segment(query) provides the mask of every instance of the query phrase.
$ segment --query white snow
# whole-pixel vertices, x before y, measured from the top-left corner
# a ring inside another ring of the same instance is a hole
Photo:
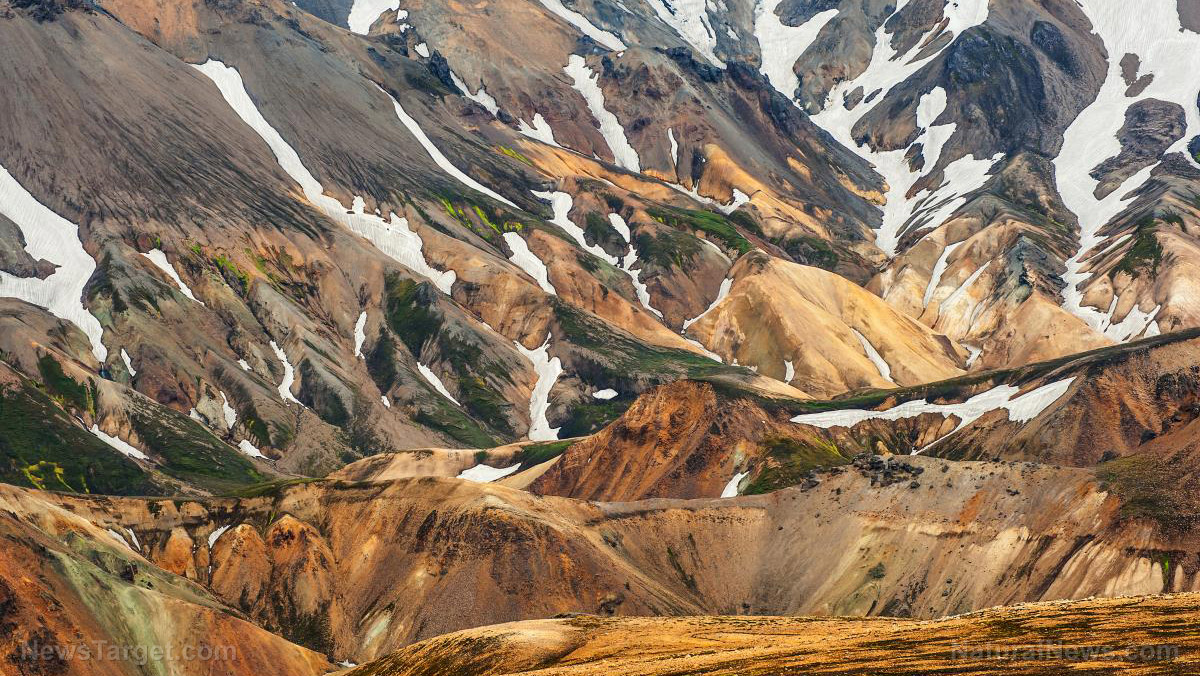
[[[125,349],[121,347],[120,354],[121,358],[126,368],[128,373],[131,378],[135,376],[137,372],[133,366],[129,355]]]
[[[371,27],[384,11],[395,11],[399,9],[399,0],[354,0],[347,19],[349,29],[356,34],[367,35]]]
[[[568,8],[559,0],[540,0],[542,5],[559,17],[599,44],[612,51],[619,52],[626,50],[627,46],[614,34],[596,27],[588,18],[577,12]]]
[[[733,278],[725,278],[722,282],[719,288],[717,297],[713,301],[701,314],[689,320],[685,320],[683,324],[683,330],[685,331],[693,324],[710,312],[726,299],[732,287]]]
[[[227,430],[228,429],[232,429],[236,423],[237,413],[235,409],[231,406],[227,397],[223,391],[220,392],[222,399],[222,411]]]
[[[96,268],[95,260],[84,250],[76,225],[63,218],[36,200],[4,167],[0,165],[0,214],[12,221],[20,230],[25,241],[25,251],[35,260],[45,260],[57,266],[55,271],[45,279],[17,277],[0,270],[0,297],[15,298],[46,309],[55,316],[76,325],[89,339],[94,357],[102,364],[107,360],[107,349],[102,342],[103,330],[98,320],[83,307],[82,300],[84,288]]]
[[[451,71],[450,75],[453,83],[464,93],[465,97],[479,104],[491,113],[493,117],[497,116],[499,111],[499,107],[496,99],[486,92],[486,90],[482,85],[477,92],[473,93],[462,79],[455,73]]]
[[[574,79],[573,86],[584,98],[592,115],[599,124],[599,131],[611,150],[616,164],[633,172],[640,172],[640,160],[636,151],[629,143],[624,130],[614,114],[606,110],[604,95],[598,84],[599,76],[593,73],[582,56],[573,53],[563,71]]]
[[[739,483],[749,475],[749,472],[744,472],[740,473],[736,473],[726,485],[723,490],[720,496],[722,498],[728,498],[737,497],[739,492]]]
[[[760,70],[774,87],[790,99],[794,97],[799,85],[799,79],[793,70],[796,62],[816,39],[821,31],[838,13],[838,9],[829,9],[816,14],[799,27],[784,25],[775,11],[782,0],[762,0],[755,6],[754,21],[754,34],[760,46],[761,58]]]
[[[751,197],[736,187],[732,189],[732,198],[729,204],[718,204],[718,210],[727,215],[731,214],[739,208],[750,201]]]
[[[265,455],[260,452],[248,439],[242,439],[238,445],[238,449],[248,456],[263,459],[267,459]]]
[[[391,403],[386,395],[381,395],[381,403],[387,408],[391,409]]]
[[[482,193],[515,209],[519,208],[512,202],[468,176],[452,164],[433,143],[424,132],[414,118],[408,115],[398,101],[383,89],[379,88],[391,100],[396,114],[402,123],[414,136],[434,161],[441,169],[467,187]]]
[[[238,71],[218,61],[211,60],[194,67],[213,81],[227,102],[243,121],[262,137],[274,153],[282,169],[300,185],[306,198],[328,217],[368,240],[382,252],[415,272],[431,279],[437,288],[449,294],[455,278],[454,271],[439,271],[428,265],[422,254],[423,243],[419,235],[409,229],[407,220],[392,214],[389,221],[377,215],[365,213],[363,199],[356,197],[350,214],[336,198],[324,194],[322,185],[305,167],[296,152],[264,118],[247,92]]]
[[[1186,112],[1186,133],[1167,152],[1180,152],[1195,165],[1185,146],[1200,130],[1200,111],[1196,104],[1196,73],[1200,71],[1200,34],[1182,29],[1177,0],[1145,0],[1136,5],[1136,18],[1131,17],[1128,4],[1112,0],[1093,0],[1081,6],[1109,54],[1109,67],[1106,80],[1093,103],[1079,115],[1065,133],[1063,147],[1054,162],[1058,187],[1065,205],[1078,217],[1080,225],[1079,249],[1066,263],[1063,307],[1095,329],[1120,342],[1145,333],[1158,309],[1146,313],[1135,307],[1122,322],[1113,322],[1111,314],[1083,304],[1083,285],[1093,274],[1085,270],[1087,255],[1105,240],[1100,231],[1129,205],[1126,200],[1149,180],[1155,165],[1141,170],[1101,200],[1094,196],[1098,181],[1090,176],[1091,169],[1121,151],[1117,133],[1124,124],[1126,109],[1138,100],[1153,99],[1178,103]],[[1140,58],[1141,72],[1154,74],[1153,82],[1135,99],[1126,97],[1120,62],[1121,55],[1133,53]]]
[[[503,237],[512,252],[510,259],[513,263],[532,277],[543,291],[552,295],[556,295],[556,291],[548,279],[548,271],[545,265],[529,248],[524,239],[514,232],[504,232]]]
[[[357,320],[354,329],[354,339],[355,343],[354,350],[354,357],[364,358],[362,348],[365,342],[365,328],[367,319],[367,315],[366,311],[362,311]]]
[[[516,472],[520,467],[519,463],[506,468],[497,468],[481,463],[460,473],[457,478],[479,483],[488,483],[508,476]]]
[[[928,413],[957,417],[960,421],[956,428],[933,443],[937,442],[954,433],[991,411],[1005,409],[1010,420],[1017,422],[1026,422],[1033,419],[1063,395],[1074,381],[1074,376],[1042,386],[1016,398],[1019,388],[1009,385],[999,385],[975,396],[962,403],[948,404],[930,404],[924,399],[908,401],[885,411],[849,409],[799,415],[792,418],[792,422],[827,429],[835,427],[850,427],[871,419],[891,421],[915,417]]]
[[[622,237],[627,243],[631,242],[632,233],[626,221],[618,213],[611,213],[607,216],[612,226]]]
[[[113,537],[113,538],[132,551],[135,551],[131,545],[127,541],[124,535],[113,529],[109,528],[105,530]]]
[[[181,293],[189,299],[203,305],[205,304],[196,298],[191,290],[182,279],[174,267],[167,258],[164,252],[159,249],[155,248],[149,251],[141,254],[169,277]]]
[[[129,541],[132,543],[133,547],[136,551],[140,551],[141,549],[140,543],[136,535],[132,529],[128,527],[125,529],[129,536]]]
[[[708,0],[646,0],[661,21],[673,30],[686,42],[713,64],[724,68],[724,63],[714,54],[717,43],[716,33],[712,26],[708,11]]]
[[[678,167],[679,155],[679,146],[673,132],[673,128],[668,128],[667,132],[668,138],[671,148],[671,157],[674,166]]]
[[[618,392],[613,389],[610,388],[599,390],[593,393],[593,398],[600,400],[610,400],[618,396]]]
[[[243,359],[239,358],[237,362],[240,368],[247,372],[251,372],[252,370],[249,364]]]
[[[551,201],[553,216],[549,221],[562,229],[583,249],[615,266],[618,265],[618,259],[605,251],[597,244],[589,245],[586,240],[585,231],[569,219],[568,215],[573,206],[573,200],[569,193],[558,191],[553,192],[543,191],[530,191],[540,199]]]
[[[549,395],[555,383],[562,372],[561,360],[557,357],[549,357],[550,336],[548,334],[545,343],[539,348],[532,350],[526,348],[518,342],[514,342],[519,352],[531,362],[538,377],[530,401],[530,413],[531,423],[527,438],[534,441],[557,440],[559,428],[550,428],[547,418],[547,413],[549,406]]]
[[[784,364],[785,366],[785,375],[784,382],[788,384],[794,379],[795,375],[795,370],[793,362],[789,360],[785,360]]]
[[[608,216],[611,225],[630,245],[627,254],[617,263],[617,267],[626,273],[630,278],[640,303],[645,309],[661,319],[663,318],[662,313],[652,306],[648,288],[640,277],[642,270],[632,268],[638,259],[638,254],[631,240],[631,231],[628,225],[620,215],[611,212]]]
[[[970,345],[963,343],[963,347],[968,351],[968,357],[965,364],[967,369],[971,368],[981,355],[983,351],[981,347]]]
[[[422,42],[414,46],[414,51],[419,55],[424,58],[430,58],[430,53],[429,48],[425,42]]]
[[[522,118],[518,122],[518,131],[528,137],[556,147],[562,147],[556,140],[552,129],[549,124],[540,113],[534,113],[532,125],[528,124]]]
[[[99,429],[98,425],[93,424],[90,430],[94,435],[116,450],[129,457],[146,461],[150,460],[149,456],[125,441],[115,436],[110,436]]]
[[[878,371],[881,377],[888,381],[892,381],[890,367],[882,356],[864,335],[857,330],[852,328],[851,330],[858,339],[867,355]]]
[[[723,359],[717,354],[709,350],[702,344],[698,341],[684,336],[684,340],[699,349],[704,355],[717,362],[723,363]]]
[[[963,244],[965,240],[959,242],[947,245],[942,252],[932,271],[931,276],[923,297],[923,309],[928,307],[937,288],[949,264],[949,258],[953,251]]]
[[[210,533],[207,539],[209,548],[211,549],[223,534],[230,529],[230,525],[225,525],[219,527]]]
[[[908,194],[923,174],[911,171],[905,157],[907,148],[878,152],[868,145],[859,146],[851,132],[856,122],[882,101],[893,87],[918,71],[941,51],[936,51],[919,60],[915,57],[930,34],[918,41],[910,53],[901,55],[894,49],[885,19],[876,31],[875,46],[870,63],[858,77],[839,82],[829,93],[822,110],[810,118],[844,145],[874,165],[888,185],[882,224],[877,231],[876,244],[890,257],[895,255],[899,238],[907,225],[914,222],[920,227],[937,227],[964,203],[966,194],[981,187],[991,166],[1000,156],[979,159],[969,156],[958,159],[944,169],[945,181],[933,190],[924,190],[910,198]],[[807,47],[832,16],[822,11],[800,27],[784,27],[774,12],[777,1],[765,0],[756,13],[755,33],[764,56],[763,71],[774,86],[790,99],[794,98],[797,81],[792,69],[800,53],[791,48]],[[940,157],[941,150],[955,130],[954,124],[933,126],[933,122],[946,107],[945,91],[937,88],[922,97],[918,104],[917,119],[921,133],[913,143],[922,143],[925,160],[924,171],[932,170]],[[988,16],[988,0],[956,0],[945,5],[943,12],[948,21],[945,30],[954,32],[955,38],[968,28],[982,23]],[[865,99],[850,111],[845,105],[846,96],[861,87]],[[897,0],[895,12],[902,10],[909,0]],[[781,54],[781,43],[790,49]],[[934,27],[931,32],[940,32],[940,27]]]
[[[419,362],[417,364],[419,373],[444,397],[452,402],[456,405],[461,405],[450,393],[436,373],[435,373],[426,365]]]
[[[277,389],[282,399],[286,402],[301,403],[292,395],[291,388],[294,382],[294,370],[284,350],[272,339],[270,346],[283,366],[284,372],[283,378]]]

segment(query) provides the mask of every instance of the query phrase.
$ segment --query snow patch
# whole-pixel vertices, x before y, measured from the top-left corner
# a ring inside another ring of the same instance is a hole
[[[519,352],[531,362],[538,377],[530,399],[530,414],[531,422],[528,438],[534,441],[542,441],[557,440],[559,428],[550,428],[547,418],[550,392],[562,371],[561,360],[557,357],[549,357],[550,335],[540,348],[532,350],[526,348],[518,342],[513,341]]]
[[[562,147],[556,140],[552,129],[549,124],[540,113],[534,113],[532,125],[528,124],[522,118],[518,122],[518,131],[522,134],[528,137],[556,147]]]
[[[235,425],[237,417],[237,411],[231,406],[227,397],[223,391],[221,391],[223,416],[226,424],[226,428],[231,430]]]
[[[110,436],[99,429],[98,425],[93,424],[90,430],[92,434],[103,441],[111,447],[128,457],[146,461],[150,460],[149,456],[125,441],[115,436]]]
[[[701,314],[689,320],[685,320],[683,324],[683,330],[685,331],[693,324],[702,318],[710,312],[726,299],[732,287],[733,278],[725,278],[722,282],[719,288],[717,297],[713,301]]]
[[[599,44],[612,51],[619,52],[624,51],[628,48],[616,35],[597,27],[585,16],[568,8],[559,0],[540,0],[541,4],[553,13]]]
[[[479,483],[489,483],[508,476],[516,472],[520,467],[519,463],[506,468],[497,468],[484,464],[478,464],[473,467],[462,471],[457,478]]]
[[[102,342],[103,330],[98,320],[83,307],[82,300],[84,288],[96,268],[95,260],[86,252],[80,239],[77,225],[66,220],[36,200],[4,167],[0,165],[0,212],[17,226],[25,241],[25,251],[35,260],[46,260],[57,267],[46,279],[17,277],[0,270],[0,297],[15,298],[46,309],[53,315],[78,327],[89,338],[93,355],[102,364],[107,360],[107,349]]]
[[[720,496],[722,498],[728,498],[737,497],[739,493],[739,485],[750,473],[748,472],[736,473],[726,485],[723,490]]]
[[[960,423],[950,432],[932,443],[938,442],[994,410],[1006,409],[1009,419],[1015,422],[1027,422],[1039,415],[1066,392],[1075,379],[1071,377],[1039,387],[1014,399],[1020,388],[1005,384],[996,386],[961,403],[949,404],[930,404],[924,399],[908,401],[885,411],[857,409],[847,409],[800,415],[791,418],[792,422],[825,429],[837,427],[849,428],[868,420],[893,421],[915,417],[928,413],[941,415],[945,417],[956,416]]]
[[[867,355],[878,371],[880,376],[886,380],[892,382],[890,367],[882,356],[864,335],[855,329],[851,328],[851,330],[858,339]]]
[[[239,358],[237,362],[239,366],[243,370],[247,372],[251,372],[252,370],[249,364],[243,359]]]
[[[355,343],[354,350],[354,357],[363,358],[362,348],[365,342],[365,328],[367,319],[367,315],[366,311],[362,311],[357,320],[354,329],[354,339]]]
[[[444,397],[452,402],[456,405],[461,405],[451,394],[437,375],[426,365],[419,362],[417,364],[419,373]]]
[[[618,392],[615,390],[610,388],[599,390],[593,393],[593,398],[600,400],[610,400],[618,396]]]
[[[785,384],[789,384],[794,379],[795,375],[795,370],[793,362],[789,360],[784,360],[785,370],[785,376],[784,380]]]
[[[228,525],[224,525],[219,527],[209,534],[207,540],[209,548],[211,549],[224,533],[232,527]]]
[[[205,304],[196,298],[191,290],[182,279],[175,268],[167,258],[164,252],[156,248],[141,254],[169,277],[181,293],[189,299],[203,305]]]
[[[593,73],[582,56],[573,53],[563,71],[574,79],[573,86],[584,98],[591,113],[600,126],[599,130],[608,145],[617,165],[634,172],[640,172],[640,160],[636,151],[629,143],[624,129],[614,114],[605,109],[605,97],[598,84],[599,76]]]
[[[426,43],[422,42],[414,46],[414,51],[419,55],[424,58],[429,58],[431,53]]]
[[[128,373],[131,378],[135,376],[137,372],[133,366],[130,357],[125,349],[121,347],[120,354],[121,358],[126,368]]]
[[[798,77],[793,70],[797,61],[816,39],[823,28],[839,13],[837,9],[830,9],[817,13],[802,25],[794,27],[783,24],[776,11],[782,0],[760,0],[755,9],[753,26],[755,37],[759,43],[762,63],[760,71],[775,88],[790,99],[794,97],[800,85]]]
[[[966,241],[966,240],[947,245],[943,250],[932,271],[931,276],[923,297],[923,309],[928,307],[937,288],[948,266],[950,255],[960,246]]]
[[[254,458],[267,459],[265,455],[255,446],[248,440],[244,439],[240,441],[239,440],[238,449],[246,455]]]
[[[462,79],[455,73],[452,70],[450,74],[452,82],[464,93],[466,98],[479,104],[487,110],[494,117],[498,115],[499,107],[496,99],[486,92],[486,90],[482,85],[477,92],[473,93]]]
[[[381,395],[381,403],[387,408],[391,409],[391,403],[386,395]]]
[[[322,185],[305,167],[296,152],[266,120],[251,99],[237,70],[218,61],[212,60],[193,67],[211,79],[234,112],[268,144],[284,171],[300,185],[306,198],[328,217],[368,240],[382,252],[415,272],[431,279],[437,288],[449,294],[455,278],[454,271],[439,271],[428,265],[422,254],[423,243],[419,235],[409,229],[407,220],[392,214],[390,220],[385,220],[379,216],[365,213],[363,199],[356,197],[350,214],[336,198],[324,194]]]
[[[646,0],[661,21],[673,30],[686,42],[713,64],[722,68],[726,65],[716,55],[717,38],[709,17],[707,0]]]
[[[368,35],[371,27],[385,11],[395,11],[399,9],[399,0],[354,0],[348,16],[347,23],[350,30],[356,34]]]
[[[513,252],[509,260],[532,277],[543,291],[551,295],[557,295],[555,290],[548,278],[548,271],[546,266],[529,248],[524,239],[514,232],[505,232],[503,238]]]
[[[277,389],[282,399],[286,402],[301,403],[292,395],[291,388],[294,382],[294,370],[286,354],[280,346],[272,339],[270,346],[283,366],[284,372],[283,378]]]

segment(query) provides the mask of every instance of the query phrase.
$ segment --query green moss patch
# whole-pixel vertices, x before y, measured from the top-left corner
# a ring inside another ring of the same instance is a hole
[[[802,483],[810,471],[819,468],[848,464],[852,459],[842,454],[836,445],[818,438],[803,440],[780,436],[764,438],[761,444],[765,466],[742,494],[762,494]]]

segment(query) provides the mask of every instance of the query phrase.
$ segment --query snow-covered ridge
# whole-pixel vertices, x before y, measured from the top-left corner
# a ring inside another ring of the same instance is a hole
[[[792,422],[825,429],[837,427],[849,428],[868,420],[894,421],[919,416],[926,413],[957,417],[961,422],[950,432],[929,445],[938,442],[992,411],[1003,409],[1007,411],[1008,417],[1012,422],[1029,422],[1065,394],[1074,381],[1074,376],[1039,387],[1018,397],[1019,388],[1006,384],[996,386],[961,403],[949,404],[932,404],[923,399],[908,401],[884,411],[861,409],[846,409],[798,415],[792,418]]]
[[[627,46],[616,35],[595,26],[588,18],[577,12],[568,8],[559,0],[540,0],[541,4],[553,13],[599,44],[612,51],[619,52],[626,50]]]
[[[1107,77],[1093,104],[1081,112],[1065,133],[1062,148],[1054,163],[1058,188],[1065,205],[1078,217],[1080,226],[1079,248],[1066,263],[1063,307],[1096,330],[1119,342],[1159,330],[1154,319],[1160,307],[1145,313],[1135,306],[1121,322],[1113,322],[1115,305],[1107,311],[1083,305],[1083,285],[1093,274],[1085,270],[1088,254],[1106,240],[1100,231],[1129,205],[1128,198],[1149,180],[1156,164],[1141,170],[1106,196],[1098,199],[1094,193],[1099,182],[1089,174],[1097,165],[1121,152],[1117,134],[1125,122],[1125,111],[1140,100],[1153,99],[1177,103],[1185,110],[1186,132],[1166,153],[1180,153],[1195,165],[1186,145],[1200,130],[1200,111],[1196,104],[1196,75],[1200,70],[1200,34],[1182,29],[1177,0],[1144,0],[1136,4],[1136,18],[1131,18],[1131,5],[1115,0],[1091,0],[1080,5],[1110,55]],[[1141,73],[1153,73],[1153,80],[1136,98],[1126,97],[1120,57],[1125,54],[1138,55]]]
[[[775,12],[782,0],[760,0],[754,10],[754,34],[760,46],[761,58],[760,70],[774,87],[789,98],[793,98],[799,86],[799,79],[793,69],[800,56],[809,48],[825,25],[839,13],[837,9],[830,9],[815,14],[810,20],[798,27],[788,26],[783,23]]]
[[[548,270],[545,264],[529,248],[524,239],[514,232],[504,232],[503,237],[512,252],[510,260],[534,279],[545,293],[556,295],[556,291],[548,278]]]
[[[584,98],[592,115],[600,125],[599,130],[608,145],[617,165],[634,172],[640,172],[640,159],[636,151],[629,143],[624,129],[614,114],[605,108],[605,97],[598,84],[599,76],[588,67],[583,57],[572,53],[563,71],[574,80],[573,86]]]
[[[534,441],[546,441],[558,439],[559,428],[550,428],[547,418],[550,392],[562,372],[561,360],[557,357],[549,357],[550,335],[540,348],[532,350],[526,348],[514,340],[517,350],[530,361],[538,377],[530,401],[530,413],[531,423],[527,438]]]
[[[966,195],[982,186],[992,165],[1000,157],[984,158],[963,157],[946,166],[944,183],[931,191],[926,190],[910,198],[908,194],[923,174],[911,171],[905,157],[908,148],[879,152],[867,145],[859,146],[851,132],[856,122],[887,97],[891,89],[918,71],[942,50],[932,52],[922,59],[916,57],[926,39],[919,40],[910,53],[900,55],[893,46],[886,19],[877,28],[871,61],[858,77],[839,82],[830,92],[821,112],[812,116],[812,121],[828,131],[834,138],[872,164],[885,179],[889,188],[876,243],[889,256],[895,256],[900,235],[911,222],[921,227],[937,227],[964,203]],[[764,56],[762,71],[780,92],[793,100],[797,83],[792,70],[797,59],[833,17],[829,12],[821,12],[799,27],[785,27],[773,12],[778,3],[767,0],[756,11],[755,33]],[[933,126],[933,122],[945,108],[945,92],[938,88],[921,98],[917,113],[921,135],[915,142],[922,143],[926,159],[924,170],[933,170],[943,147],[954,131],[954,125]],[[988,15],[988,0],[953,0],[942,9],[947,22],[944,30],[954,33],[954,40],[966,29],[984,22]],[[849,111],[844,103],[849,94],[860,87],[869,97]],[[898,0],[893,15],[908,5],[908,0]],[[944,29],[938,24],[924,38],[930,38]],[[781,51],[781,43],[789,48]]]
[[[191,300],[203,305],[205,304],[196,298],[192,291],[182,279],[175,268],[167,258],[164,252],[159,249],[155,248],[149,251],[141,254],[171,279],[182,294]]]
[[[415,272],[430,278],[438,289],[449,295],[456,276],[454,271],[438,271],[427,264],[422,253],[423,243],[419,235],[409,229],[407,220],[392,214],[390,220],[365,212],[363,199],[356,197],[350,214],[336,198],[324,194],[322,185],[305,167],[296,152],[264,118],[250,97],[237,70],[218,61],[212,60],[193,67],[212,80],[234,112],[268,144],[284,171],[300,185],[306,198],[328,217],[368,240],[382,252]]]
[[[418,362],[417,364],[419,373],[443,396],[456,405],[461,405],[452,395],[441,380],[436,373],[431,370],[427,365]]]
[[[106,361],[108,352],[102,341],[103,330],[98,320],[84,308],[82,301],[84,288],[96,268],[95,260],[85,251],[77,227],[36,200],[4,167],[0,165],[0,213],[16,225],[25,240],[25,251],[35,260],[46,260],[58,267],[46,279],[17,277],[0,270],[0,297],[15,298],[46,309],[53,315],[78,327],[89,339],[94,357],[102,364]]]

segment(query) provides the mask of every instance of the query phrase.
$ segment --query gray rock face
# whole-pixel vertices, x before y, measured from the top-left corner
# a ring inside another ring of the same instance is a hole
[[[56,266],[44,260],[34,260],[25,250],[25,241],[20,230],[11,220],[0,214],[0,270],[18,277],[37,277],[43,279],[53,273]]]
[[[1100,181],[1096,191],[1097,197],[1104,197],[1135,173],[1159,160],[1170,146],[1183,137],[1186,129],[1185,111],[1178,104],[1152,99],[1146,99],[1135,103],[1127,109],[1124,124],[1119,133],[1121,150],[1118,155],[1104,162],[1091,172],[1092,177]]]

